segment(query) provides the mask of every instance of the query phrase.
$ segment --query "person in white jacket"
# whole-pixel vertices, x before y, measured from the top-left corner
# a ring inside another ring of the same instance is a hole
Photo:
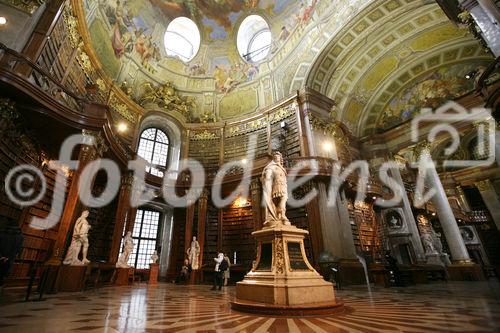
[[[222,287],[223,275],[223,271],[220,270],[221,263],[224,261],[224,255],[223,253],[219,253],[217,258],[214,258],[215,263],[214,281],[213,286],[210,290],[215,290],[217,286],[220,291]]]

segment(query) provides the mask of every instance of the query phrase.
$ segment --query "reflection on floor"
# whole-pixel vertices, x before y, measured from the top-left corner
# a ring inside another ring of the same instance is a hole
[[[0,305],[0,332],[62,332],[73,331],[116,332],[309,332],[464,332],[485,332],[500,331],[500,287],[496,281],[487,283],[472,282],[422,285],[416,287],[383,289],[378,287],[370,293],[363,287],[359,286],[340,291],[336,294],[343,299],[347,307],[345,312],[328,317],[284,318],[260,317],[236,312],[229,309],[228,302],[234,295],[234,287],[229,287],[223,292],[210,291],[208,286],[179,286],[164,284],[152,287],[142,284],[131,287],[110,287],[79,293],[61,293],[48,297],[42,302],[19,302]]]

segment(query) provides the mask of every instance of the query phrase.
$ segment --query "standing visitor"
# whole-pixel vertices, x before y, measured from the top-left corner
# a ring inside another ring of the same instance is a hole
[[[227,264],[227,268],[223,271],[224,285],[225,286],[227,286],[229,278],[230,278],[230,266],[231,266],[229,257],[226,254],[224,257],[224,260]]]
[[[223,267],[221,267],[224,261],[224,255],[223,253],[219,253],[217,258],[214,258],[215,263],[214,276],[214,281],[213,286],[210,290],[215,290],[217,286],[220,291],[222,287],[223,271],[220,269]]]

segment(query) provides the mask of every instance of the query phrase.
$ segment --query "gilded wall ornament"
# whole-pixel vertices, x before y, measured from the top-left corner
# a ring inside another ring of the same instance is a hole
[[[283,240],[279,238],[275,240],[275,261],[276,273],[279,274],[284,274],[285,270],[285,259],[283,247]]]
[[[197,141],[209,140],[213,140],[218,138],[216,134],[212,132],[205,130],[205,131],[197,133],[194,133],[191,139]]]
[[[490,180],[488,179],[487,179],[480,181],[475,183],[475,184],[477,188],[480,192],[484,192],[487,191],[492,190],[492,186]]]
[[[142,95],[136,101],[141,105],[154,104],[169,111],[177,111],[184,115],[189,121],[192,117],[192,111],[197,108],[195,99],[191,97],[181,96],[171,81],[159,86],[154,86],[151,82],[147,82],[142,85],[143,91]]]
[[[118,113],[127,120],[133,123],[137,122],[136,121],[136,117],[133,113],[129,111],[128,107],[124,104],[119,102],[114,92],[111,92],[108,102],[108,106],[114,111]]]
[[[328,121],[314,116],[310,113],[309,117],[312,130],[318,132],[322,133],[333,138],[337,141],[345,145],[349,145],[349,140],[347,135],[345,134],[343,130],[338,124],[333,121]]]

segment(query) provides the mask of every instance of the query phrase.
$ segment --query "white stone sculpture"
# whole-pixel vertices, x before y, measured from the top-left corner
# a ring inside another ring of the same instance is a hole
[[[88,237],[88,233],[91,228],[91,226],[87,220],[89,213],[86,209],[77,220],[74,227],[73,231],[72,240],[67,252],[65,259],[63,260],[63,264],[67,265],[76,266],[81,266],[87,264],[91,262],[87,259],[87,255],[89,244]],[[80,250],[82,253],[82,260],[79,259]]]
[[[134,244],[131,231],[128,231],[124,239],[123,251],[118,260],[116,263],[116,267],[119,268],[129,268],[133,266],[128,265],[129,255],[133,252],[134,246],[136,244]]]
[[[273,160],[264,168],[261,179],[263,190],[263,201],[265,204],[265,218],[264,227],[274,227],[291,224],[286,216],[286,203],[288,198],[287,183],[287,173],[283,165],[283,159],[280,152],[273,152]]]
[[[192,270],[196,270],[199,269],[199,264],[200,246],[195,236],[193,236],[193,237],[190,248],[188,248],[187,253],[188,259],[191,266]]]
[[[155,250],[151,256],[152,263],[156,264],[159,258],[157,251]]]
[[[436,251],[435,244],[434,240],[431,234],[432,233],[426,232],[421,235],[421,239],[424,246],[425,252],[427,254],[437,254],[438,252]]]

